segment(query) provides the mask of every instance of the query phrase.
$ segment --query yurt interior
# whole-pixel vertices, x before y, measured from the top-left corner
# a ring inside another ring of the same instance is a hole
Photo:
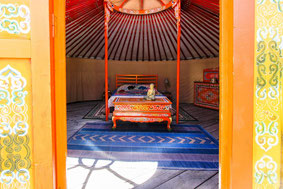
[[[67,127],[68,146],[67,165],[67,180],[68,188],[74,189],[83,188],[122,188],[161,188],[218,188],[219,143],[219,67],[219,0],[88,0],[66,0],[66,27]]]

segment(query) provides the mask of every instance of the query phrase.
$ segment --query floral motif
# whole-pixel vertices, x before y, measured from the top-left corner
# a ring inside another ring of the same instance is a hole
[[[278,122],[270,122],[270,123],[266,128],[266,124],[263,122],[260,123],[256,122],[256,134],[257,132],[256,138],[256,142],[264,151],[268,151],[270,149],[274,146],[278,145],[279,140],[278,137]]]
[[[12,183],[15,178],[15,173],[9,170],[4,170],[4,172],[3,170],[1,174],[0,181],[1,183],[10,184]]]
[[[276,171],[277,169],[277,165],[275,161],[270,157],[265,155],[260,160],[256,162],[255,167],[255,173],[256,183],[261,184],[263,183],[266,178],[269,184],[273,184],[277,182],[277,175]]]
[[[0,97],[0,107],[2,107],[6,105],[10,105],[11,102],[16,104],[22,107],[25,103],[24,99],[27,94],[27,91],[23,91],[26,85],[26,81],[25,78],[23,78],[19,72],[12,68],[8,65],[7,67],[0,71],[0,94],[2,94]],[[11,93],[7,90],[11,89],[12,91]]]
[[[28,106],[25,99],[28,94],[26,90],[27,83],[26,79],[22,76],[20,72],[8,65],[4,69],[0,70],[0,94],[5,94],[0,96],[0,167],[0,185],[10,185],[16,181],[24,186],[28,183],[30,178],[30,174],[29,170],[31,166],[31,153],[29,145],[30,145],[30,137],[28,134],[29,128],[27,110],[28,112]]]
[[[276,5],[278,9],[278,11],[283,12],[283,1],[281,0],[270,0],[270,2],[276,4]],[[261,5],[265,3],[267,1],[265,0],[257,0],[257,4]]]
[[[122,118],[118,118],[123,121],[139,122],[161,122],[165,120],[162,118],[156,118],[140,117],[120,117]]]
[[[26,34],[30,32],[30,12],[29,8],[25,5],[9,4],[0,4],[0,32],[3,31],[7,32],[11,34]]]
[[[3,138],[8,136],[12,134],[12,129],[8,123],[1,122],[0,125],[0,137],[4,137]]]
[[[279,95],[279,72],[281,64],[278,55],[282,54],[283,40],[283,35],[280,40],[278,29],[271,27],[269,31],[265,28],[258,29],[257,34],[257,53],[258,53],[256,58],[258,75],[257,80],[256,95],[258,99],[264,100],[267,96],[272,99],[278,99]],[[271,62],[271,64],[267,66],[266,64],[267,60]],[[267,85],[267,81],[270,85],[270,87],[266,87]],[[272,40],[268,41],[268,39],[269,38]],[[268,78],[270,80],[265,80]]]
[[[254,188],[279,188],[280,185],[278,175],[280,175],[280,170],[277,165],[280,165],[281,149],[280,145],[281,141],[281,132],[282,118],[281,111],[283,99],[282,90],[282,84],[283,56],[282,52],[283,48],[283,27],[282,18],[283,20],[282,5],[283,5],[281,0],[257,0],[256,9],[256,39],[255,70],[255,86],[254,123]]]
[[[271,2],[276,3],[279,11],[282,12],[283,12],[283,1],[281,0],[271,0]]]
[[[115,106],[115,110],[126,111],[166,111],[170,110],[170,105],[130,105],[126,104],[128,105],[117,105]]]

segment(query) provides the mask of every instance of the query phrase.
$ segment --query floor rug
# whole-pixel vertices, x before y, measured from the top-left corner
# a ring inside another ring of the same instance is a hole
[[[104,101],[97,101],[97,102],[94,106],[83,118],[84,119],[100,119],[104,120],[105,118],[105,105]],[[182,121],[196,121],[198,120],[191,115],[183,108],[182,109],[182,104],[180,105],[179,114],[179,120]],[[175,105],[174,104],[171,110],[173,120],[175,120],[176,116],[175,117],[176,111]],[[109,119],[111,120],[112,114],[111,112],[109,115]]]
[[[161,168],[178,169],[201,170],[218,170],[218,141],[214,138],[199,125],[176,125],[172,124],[172,132],[168,132],[165,125],[152,123],[153,124],[134,124],[123,122],[117,124],[117,129],[114,131],[111,130],[112,124],[111,122],[97,122],[93,123],[88,123],[84,126],[68,140],[68,157],[76,157],[116,161],[145,162],[158,162],[158,167]]]

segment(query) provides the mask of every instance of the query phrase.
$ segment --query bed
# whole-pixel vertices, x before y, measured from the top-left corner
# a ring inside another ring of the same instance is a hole
[[[117,128],[116,127],[116,120],[128,121],[135,122],[158,122],[167,121],[167,127],[169,131],[172,120],[170,111],[172,102],[165,96],[156,89],[158,85],[158,75],[116,75],[116,89],[113,94],[108,101],[108,108],[114,107],[113,118],[112,116],[113,124],[113,129]],[[156,101],[150,101],[144,100],[144,96],[146,96],[148,88],[151,83],[155,84],[156,94]]]
[[[122,75],[118,74],[117,76],[116,74],[116,89],[113,93],[113,95],[109,98],[108,103],[108,108],[114,107],[113,100],[118,97],[121,98],[142,98],[147,95],[146,94],[150,84],[152,83],[155,85],[155,89],[157,89],[158,85],[158,76],[156,75]],[[165,96],[160,93],[160,92],[156,90],[156,98],[161,98]]]

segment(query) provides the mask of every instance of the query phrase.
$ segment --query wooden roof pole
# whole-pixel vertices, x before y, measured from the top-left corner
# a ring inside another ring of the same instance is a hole
[[[110,12],[107,7],[107,3],[108,2],[104,1],[104,11],[105,17],[104,21],[105,27],[104,26],[105,44],[105,113],[106,117],[105,120],[108,121],[109,108],[108,107],[108,25],[110,14]]]
[[[175,7],[175,15],[177,19],[177,80],[176,101],[176,122],[178,125],[179,121],[179,102],[180,84],[180,46],[181,28],[180,21],[181,15],[180,17],[181,11],[181,1],[179,0],[176,6]]]

